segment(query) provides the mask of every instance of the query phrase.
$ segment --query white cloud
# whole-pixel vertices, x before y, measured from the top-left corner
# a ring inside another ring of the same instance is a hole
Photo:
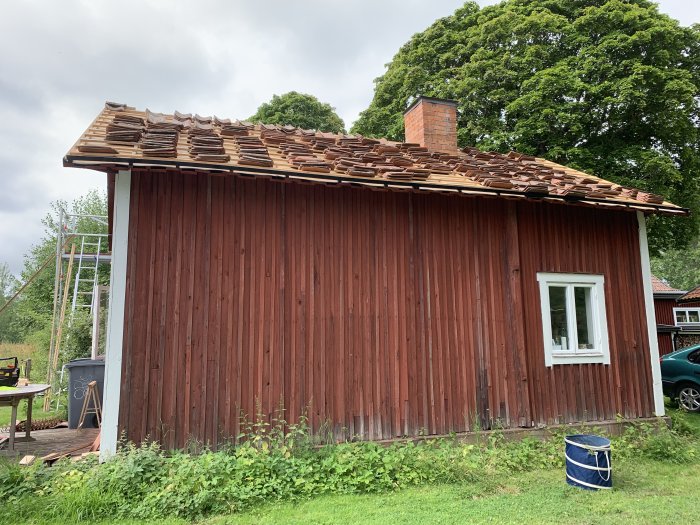
[[[96,2],[90,0],[42,1],[7,2],[0,18],[0,110],[0,262],[7,261],[15,273],[21,269],[23,253],[42,236],[41,220],[55,199],[71,200],[93,188],[105,188],[104,174],[61,168],[62,157],[108,99],[123,102],[137,107],[170,112],[174,110],[241,118],[247,117],[274,94],[294,90],[311,93],[334,106],[348,126],[371,101],[374,78],[384,73],[384,65],[413,34],[424,29],[437,18],[449,15],[463,3],[459,0],[355,0],[306,0],[298,3],[287,0],[169,2],[161,0],[128,0]],[[688,24],[700,21],[700,7],[685,0],[662,0],[660,9]],[[481,5],[493,4],[496,0],[482,0]]]

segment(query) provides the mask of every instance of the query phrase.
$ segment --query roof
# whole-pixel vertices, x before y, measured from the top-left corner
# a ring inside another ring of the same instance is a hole
[[[677,302],[681,303],[684,302],[693,302],[700,301],[700,285],[692,290],[686,293],[677,299]]]
[[[661,196],[618,185],[597,177],[539,158],[512,152],[505,154],[481,151],[475,148],[465,148],[456,155],[431,151],[417,144],[372,139],[361,136],[325,133],[285,126],[258,124],[175,112],[171,115],[136,110],[125,105],[109,102],[64,158],[64,165],[107,171],[137,167],[166,167],[210,171],[226,171],[246,175],[261,175],[325,183],[348,184],[420,191],[434,191],[562,201],[600,207],[617,207],[668,214],[687,214],[687,210],[665,201]]]
[[[686,293],[685,291],[676,289],[669,285],[666,281],[659,278],[652,274],[651,276],[652,284],[652,290],[654,295],[658,296],[662,296],[677,297],[682,295]]]

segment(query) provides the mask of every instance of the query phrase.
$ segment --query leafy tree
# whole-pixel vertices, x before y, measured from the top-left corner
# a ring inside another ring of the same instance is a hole
[[[321,102],[315,97],[311,95],[292,91],[282,95],[274,95],[270,102],[264,103],[258,108],[256,113],[249,119],[255,122],[262,122],[267,124],[290,125],[306,129],[313,129],[326,132],[345,133],[345,126],[343,120],[337,115],[334,108],[328,104]]]
[[[474,2],[467,2],[451,16],[436,21],[426,30],[413,36],[396,54],[384,75],[375,80],[375,96],[351,131],[371,136],[385,136],[399,140],[403,138],[402,112],[417,94],[455,99],[459,105],[459,144],[506,152],[511,149],[539,156],[625,184],[662,194],[674,203],[698,210],[700,202],[697,177],[699,169],[700,27],[680,27],[678,22],[658,12],[657,5],[648,0],[509,0],[482,9]],[[653,254],[664,248],[683,246],[695,233],[697,220],[654,218],[650,223],[650,244]]]
[[[666,280],[674,287],[681,290],[691,290],[700,285],[700,239],[696,239],[685,249],[668,250],[661,253],[659,257],[651,259],[652,272],[657,276]]]
[[[10,271],[9,266],[5,263],[0,263],[0,300],[9,298],[9,297],[16,285],[16,280]]]
[[[0,309],[6,304],[12,295],[17,285],[16,280],[6,263],[0,263]],[[12,306],[9,306],[7,310],[3,311],[0,315],[0,342],[16,342],[9,330],[9,327],[12,322],[14,312]]]

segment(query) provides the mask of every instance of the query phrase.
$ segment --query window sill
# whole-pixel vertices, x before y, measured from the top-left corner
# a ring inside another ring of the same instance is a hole
[[[599,356],[603,356],[602,352],[592,350],[588,351],[584,351],[582,350],[574,352],[575,351],[556,351],[556,350],[551,353],[553,357],[560,357],[565,358],[583,356],[591,356],[595,357]]]
[[[582,352],[574,354],[570,353],[566,354],[562,353],[552,353],[550,360],[547,364],[548,367],[555,365],[568,364],[610,364],[609,359],[603,354],[598,352],[594,353],[585,353]]]

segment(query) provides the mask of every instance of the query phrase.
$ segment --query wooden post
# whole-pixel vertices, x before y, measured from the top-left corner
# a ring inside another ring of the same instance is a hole
[[[637,215],[639,230],[639,244],[642,275],[642,283],[644,292],[647,327],[647,334],[649,345],[654,399],[655,415],[660,417],[665,415],[665,411],[658,345],[658,341],[656,333],[656,322],[652,286],[646,226],[646,218],[642,212],[637,211]]]
[[[115,177],[114,213],[112,237],[112,265],[110,277],[110,290],[106,342],[105,375],[103,394],[104,403],[103,410],[100,460],[103,461],[116,452],[118,437],[118,428],[121,382],[122,353],[126,294],[126,284],[131,184],[131,171],[119,171]]]
[[[32,396],[27,399],[28,406],[27,404],[27,409],[25,427],[25,437],[28,442],[31,436],[32,414],[34,396]]]
[[[17,410],[19,402],[19,399],[15,398],[12,399],[11,412],[10,424],[9,433],[9,438],[8,451],[14,452],[15,443],[15,439],[17,419]]]
[[[61,243],[64,219],[64,213],[63,208],[60,208],[59,221],[58,226],[60,231],[57,232],[55,260],[55,275],[54,292],[51,325],[51,336],[48,357],[49,366],[52,361],[53,352],[54,352],[57,310],[58,308],[59,292],[62,268],[62,254],[65,244]],[[51,384],[51,367],[47,366],[47,383]]]
[[[101,332],[101,299],[103,291],[109,288],[108,286],[96,285],[93,290],[93,297],[92,312],[93,316],[92,335],[92,345],[91,358],[96,359],[99,352],[99,344]]]
[[[64,322],[71,279],[76,246],[73,242],[71,249],[67,272],[64,284],[63,295],[55,343],[55,347],[51,361],[49,364],[49,384],[52,383],[58,363],[58,357],[60,350]],[[50,407],[51,395],[47,390],[44,400],[44,412],[48,411]]]

